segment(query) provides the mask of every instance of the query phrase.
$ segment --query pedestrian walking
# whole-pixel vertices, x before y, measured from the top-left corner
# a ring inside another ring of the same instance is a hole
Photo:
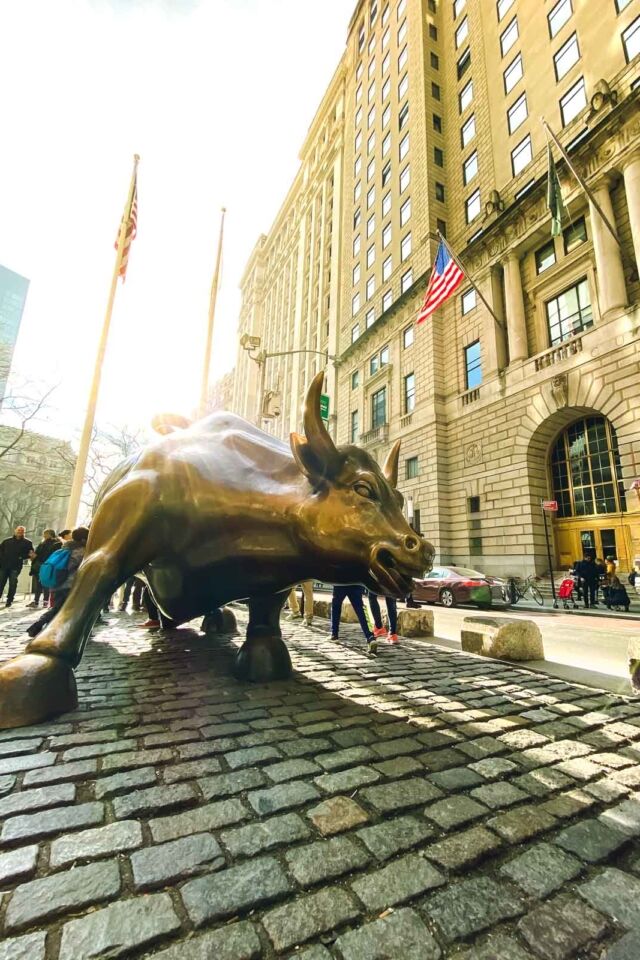
[[[148,619],[139,626],[150,629],[159,628],[161,625],[158,608],[153,599],[148,587],[145,584],[142,596],[142,602],[147,611]]]
[[[55,616],[61,608],[69,595],[79,567],[83,559],[89,532],[87,527],[82,526],[74,529],[70,540],[65,542],[59,550],[52,553],[48,560],[43,563],[40,569],[40,575],[43,581],[43,586],[47,584],[49,576],[51,576],[50,588],[53,593],[53,603],[39,619],[29,626],[27,632],[31,638],[36,637]]]
[[[381,639],[387,637],[388,643],[394,645],[399,644],[399,639],[397,633],[397,603],[395,599],[390,597],[385,597],[389,627],[388,632],[383,623],[378,596],[369,590],[368,595],[369,604],[374,621],[374,638]]]
[[[26,538],[26,530],[24,526],[20,525],[15,528],[13,536],[6,539],[0,543],[0,599],[7,583],[8,589],[5,607],[11,607],[15,596],[19,576],[23,563],[35,556],[32,541]]]
[[[597,593],[600,577],[600,572],[598,567],[592,554],[586,553],[582,560],[575,565],[575,569],[580,579],[583,591],[585,609],[598,606],[597,597]]]
[[[304,618],[305,625],[310,626],[313,621],[314,606],[313,585],[312,579],[299,583],[303,593],[303,612],[301,610],[295,586],[291,589],[288,600],[291,613],[285,618],[290,622]]]
[[[32,583],[33,601],[26,605],[30,608],[38,608],[41,595],[43,598],[43,607],[48,605],[50,590],[42,586],[39,577],[39,572],[42,565],[48,559],[50,555],[61,547],[61,542],[56,535],[55,530],[51,529],[44,529],[42,536],[42,541],[35,547],[35,555],[32,561],[30,573],[32,578]]]
[[[368,654],[375,655],[377,651],[377,642],[367,620],[363,604],[364,588],[359,585],[350,585],[346,586],[334,586],[333,591],[331,609],[331,640],[337,641],[339,637],[339,629],[341,617],[342,606],[345,599],[349,600],[355,612],[366,641]]]
[[[129,601],[132,596],[132,612],[140,612],[144,585],[143,581],[138,576],[133,576],[127,580],[124,586],[121,601],[118,608],[120,612],[126,612]]]

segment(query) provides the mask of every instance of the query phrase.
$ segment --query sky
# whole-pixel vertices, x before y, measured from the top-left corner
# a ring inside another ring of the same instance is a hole
[[[2,139],[0,154],[0,262],[32,281],[11,371],[34,382],[34,389],[56,384],[41,430],[69,439],[77,437],[82,422],[114,264],[114,242],[127,194],[134,152],[140,154],[138,181],[138,235],[132,246],[126,283],[118,285],[97,417],[99,424],[139,426],[161,410],[189,415],[198,402],[209,298],[222,206],[227,207],[221,285],[218,298],[211,373],[212,382],[233,366],[236,357],[241,275],[259,235],[268,231],[299,166],[298,155],[310,123],[343,52],[353,0],[223,0],[0,0]]]

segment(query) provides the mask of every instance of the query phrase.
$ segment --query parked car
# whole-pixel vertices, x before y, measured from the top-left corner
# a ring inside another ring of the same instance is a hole
[[[472,604],[482,607],[490,607],[494,600],[503,601],[503,591],[504,581],[484,574],[472,569],[456,566],[434,567],[424,579],[414,579],[414,589],[407,601],[409,605],[440,603],[446,607],[453,607],[459,604]]]

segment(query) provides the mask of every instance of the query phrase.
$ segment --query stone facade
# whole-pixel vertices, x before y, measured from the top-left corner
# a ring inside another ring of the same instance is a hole
[[[211,386],[209,390],[207,406],[207,412],[233,410],[235,379],[235,368],[224,375]]]
[[[620,486],[609,505],[591,470],[593,506],[577,507],[575,464],[571,463],[571,507],[551,522],[552,566],[566,568],[590,541],[598,553],[616,553],[624,570],[640,552],[640,498],[631,488],[640,471],[640,339],[640,123],[638,113],[640,66],[629,31],[637,13],[630,4],[618,14],[614,0],[606,1],[597,22],[584,5],[544,7],[533,0],[470,3],[405,0],[389,4],[367,0],[356,6],[338,73],[345,114],[332,120],[344,147],[333,154],[333,207],[341,213],[339,237],[332,237],[332,257],[341,252],[330,279],[339,289],[337,343],[328,345],[340,362],[328,366],[328,387],[340,442],[357,441],[382,461],[393,441],[402,437],[400,488],[411,505],[415,524],[435,543],[438,562],[457,562],[496,573],[540,573],[549,569],[540,499],[556,496],[550,465],[551,448],[563,431],[584,418],[604,418],[614,474],[614,438],[618,438]],[[243,328],[258,336],[272,336],[261,312],[278,292],[263,265],[282,232],[279,225],[298,210],[304,166],[270,234],[259,241],[245,274]],[[441,230],[496,315],[492,315],[467,282],[423,326],[414,327]],[[542,113],[569,153],[572,164],[591,189],[588,199],[554,147],[566,211],[561,235],[552,239],[547,201],[547,142]],[[283,414],[271,427],[283,436],[298,425],[304,378],[297,378],[283,394]],[[281,310],[279,350],[295,349],[297,322]],[[328,121],[333,101],[328,93],[315,119],[305,148]],[[310,268],[304,248],[296,246],[301,271]],[[604,212],[620,243],[612,236],[599,211]],[[477,370],[471,369],[469,346],[475,350]],[[322,326],[316,323],[317,342],[323,345]]]
[[[29,431],[22,432],[17,428],[0,424],[0,511],[1,539],[11,534],[16,525],[23,524],[27,529],[27,537],[38,543],[43,529],[51,527],[59,531],[64,525],[76,456],[68,442]]]

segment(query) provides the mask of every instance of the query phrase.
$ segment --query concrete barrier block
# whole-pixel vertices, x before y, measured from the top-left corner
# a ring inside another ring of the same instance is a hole
[[[543,642],[539,628],[533,621],[513,618],[466,617],[463,622],[461,641],[463,651],[498,659],[521,661],[544,659]]]
[[[398,611],[398,634],[407,638],[416,637],[432,637],[434,634],[434,616],[433,611],[422,609],[403,609]]]

